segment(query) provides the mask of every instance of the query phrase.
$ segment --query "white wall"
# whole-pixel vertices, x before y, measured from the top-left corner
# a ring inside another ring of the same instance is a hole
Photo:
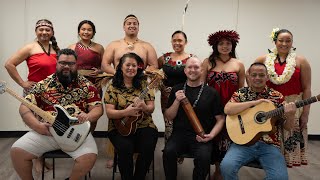
[[[113,40],[123,38],[122,22],[125,16],[132,13],[138,17],[140,22],[140,29],[139,38],[150,42],[155,48],[159,56],[168,51],[172,50],[170,42],[171,34],[176,30],[181,29],[182,15],[186,0],[110,0],[57,0],[53,1],[45,0],[12,0],[0,2],[0,18],[1,22],[0,35],[0,59],[1,63],[0,72],[0,79],[6,81],[10,87],[21,95],[22,89],[11,79],[3,66],[6,60],[15,52],[25,44],[34,40],[35,36],[34,31],[35,24],[38,19],[47,18],[53,22],[56,36],[59,46],[63,48],[77,41],[77,24],[84,19],[92,20],[96,24],[97,32],[94,40],[105,46]],[[292,31],[294,38],[294,45],[297,49],[298,54],[302,54],[309,60],[312,67],[312,91],[314,95],[320,92],[320,86],[316,79],[319,75],[316,68],[320,66],[317,60],[320,27],[316,18],[320,17],[320,1],[314,0],[221,0],[195,0],[189,2],[189,6],[186,14],[184,31],[187,33],[189,41],[186,51],[197,55],[202,59],[210,55],[211,50],[206,41],[209,34],[221,29],[236,29],[240,35],[240,42],[237,48],[237,55],[248,67],[256,57],[266,53],[268,48],[274,47],[269,38],[269,34],[274,27],[286,28]],[[18,114],[19,103],[8,95],[0,95],[0,114],[1,118],[0,125],[0,131],[18,131],[27,129]],[[320,125],[316,111],[320,109],[320,103],[314,103],[312,107],[309,122],[309,134],[320,134]],[[156,111],[153,115],[160,131],[164,131],[164,127],[159,102],[159,93],[158,95]],[[99,120],[98,130],[106,130],[106,116]],[[28,76],[25,63],[17,67],[23,77]]]

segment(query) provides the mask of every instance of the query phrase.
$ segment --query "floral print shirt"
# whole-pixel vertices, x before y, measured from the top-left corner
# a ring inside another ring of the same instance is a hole
[[[114,87],[111,83],[110,85],[105,92],[104,101],[107,104],[111,104],[115,105],[115,109],[120,110],[124,109],[128,106],[133,103],[133,100],[137,97],[139,97],[143,90],[134,88],[135,87],[128,88],[124,88],[118,89],[120,88]],[[141,128],[150,127],[156,129],[158,129],[157,128],[152,119],[152,118],[151,114],[144,114],[143,118],[142,118],[137,121],[137,128]],[[145,101],[154,101],[155,97],[153,89],[150,89],[146,94],[144,98]],[[115,119],[109,119],[108,130],[109,131],[110,131],[116,128],[115,127],[114,123]],[[142,84],[142,89],[146,89],[147,85],[147,81],[143,79]]]
[[[88,80],[84,76],[78,75],[77,79],[70,84],[66,89],[63,86],[59,81],[56,75],[57,74],[53,74],[45,79],[39,82],[31,89],[29,93],[25,98],[40,108],[51,113],[51,114],[55,116],[56,112],[53,106],[56,104],[58,104],[65,108],[69,115],[74,117],[82,111],[87,113],[90,106],[94,106],[100,104],[102,104],[100,96],[95,86]]]

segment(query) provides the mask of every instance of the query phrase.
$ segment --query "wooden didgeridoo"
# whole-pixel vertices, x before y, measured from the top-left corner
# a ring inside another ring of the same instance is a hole
[[[189,101],[187,98],[185,98],[181,100],[181,104],[191,124],[193,128],[197,135],[198,135],[203,138],[205,138],[204,135],[205,134],[202,125],[201,126],[200,122],[194,111],[194,110]]]

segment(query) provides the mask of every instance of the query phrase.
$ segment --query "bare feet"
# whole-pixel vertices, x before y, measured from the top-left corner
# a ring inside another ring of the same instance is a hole
[[[42,159],[43,161],[42,157],[39,158],[34,160],[34,168],[37,173],[41,173],[42,171],[42,164],[43,166]],[[45,163],[45,166],[44,171],[47,172],[53,168],[52,165],[51,165],[47,163]]]
[[[105,167],[109,169],[113,168],[114,163],[113,159],[108,159],[106,162],[106,163]]]

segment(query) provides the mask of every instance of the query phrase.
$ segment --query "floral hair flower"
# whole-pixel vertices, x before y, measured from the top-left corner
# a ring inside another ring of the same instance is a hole
[[[232,30],[221,30],[223,31],[219,31],[209,35],[207,40],[210,46],[212,46],[217,45],[220,40],[225,39],[229,40],[233,43],[237,45],[237,42],[238,44],[240,37],[239,39],[239,35],[236,31]]]
[[[277,39],[277,37],[280,30],[279,28],[273,28],[273,29],[270,36],[271,39],[274,43]]]

